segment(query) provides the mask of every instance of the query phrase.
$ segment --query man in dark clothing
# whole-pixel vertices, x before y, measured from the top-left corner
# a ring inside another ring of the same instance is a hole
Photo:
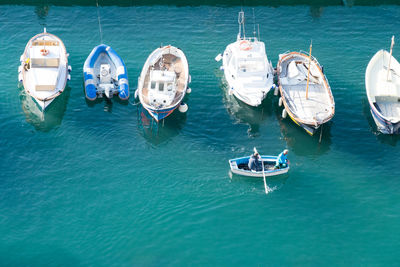
[[[262,171],[262,163],[261,158],[257,152],[256,152],[252,155],[251,155],[249,160],[248,167],[253,171]]]

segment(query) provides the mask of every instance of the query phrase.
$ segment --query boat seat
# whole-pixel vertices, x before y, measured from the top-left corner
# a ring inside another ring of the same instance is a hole
[[[32,46],[59,46],[59,42],[58,41],[48,40],[36,40],[32,42]]]
[[[51,91],[55,90],[55,85],[36,85],[35,88],[36,91]]]
[[[175,73],[180,74],[182,71],[182,67],[178,66],[174,66],[174,69]]]
[[[377,88],[376,97],[383,97],[396,98],[400,97],[400,91],[397,85],[392,82],[388,81],[381,82],[381,84],[382,85]]]

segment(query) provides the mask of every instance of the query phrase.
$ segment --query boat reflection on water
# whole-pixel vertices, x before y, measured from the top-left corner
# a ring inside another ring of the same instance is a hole
[[[48,16],[50,8],[50,6],[46,4],[40,4],[35,7],[35,14],[37,15],[39,22],[40,20],[41,25],[46,26],[46,21],[45,21],[47,16]]]
[[[242,102],[237,99],[233,95],[229,95],[227,85],[226,83],[222,83],[221,88],[223,91],[223,101],[226,108],[228,112],[234,120],[238,123],[247,124],[249,128],[248,130],[248,134],[251,138],[259,135],[259,129],[262,122],[269,116],[273,114],[272,105],[272,92],[265,98],[261,105],[257,107],[253,107],[246,104]]]
[[[26,121],[34,126],[36,130],[47,132],[57,126],[61,125],[62,120],[65,113],[67,104],[70,94],[71,89],[67,86],[62,94],[59,96],[47,107],[45,112],[42,112],[41,108],[36,103],[31,96],[27,95],[22,85],[20,91],[20,96],[22,107],[26,117]]]
[[[106,98],[108,97],[103,97],[99,98],[96,98],[96,99],[92,101],[85,98],[86,103],[88,107],[92,108],[99,104],[103,102],[104,104],[104,111],[107,112],[112,113],[112,110],[114,102],[118,103],[116,104],[124,105],[128,106],[129,102],[126,100],[122,100],[118,97],[114,97],[111,99]]]
[[[179,134],[186,120],[186,113],[182,113],[178,111],[174,112],[167,118],[157,123],[157,121],[150,115],[148,111],[138,104],[137,108],[138,114],[138,127],[147,141],[154,145],[158,145],[162,143],[166,142],[175,136]]]
[[[294,152],[297,155],[305,156],[320,155],[327,153],[330,149],[331,142],[331,134],[330,130],[332,123],[332,121],[324,124],[313,136],[311,136],[305,132],[302,128],[297,125],[288,117],[283,120],[280,114],[280,109],[276,108],[276,115],[279,122],[282,134],[285,140],[290,151]],[[278,107],[277,103],[275,106]]]

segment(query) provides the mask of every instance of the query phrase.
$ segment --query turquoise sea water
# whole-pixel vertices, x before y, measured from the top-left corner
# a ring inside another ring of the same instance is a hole
[[[229,266],[266,265],[396,265],[400,248],[400,164],[399,137],[382,135],[377,132],[370,114],[364,86],[364,73],[369,60],[377,50],[389,48],[391,35],[400,36],[400,6],[255,6],[256,19],[269,56],[275,67],[279,54],[289,50],[306,50],[313,39],[313,54],[324,67],[336,101],[336,114],[329,126],[324,128],[321,145],[318,136],[311,137],[289,120],[282,120],[276,99],[271,94],[261,108],[248,108],[225,94],[220,68],[213,58],[236,39],[238,6],[185,6],[163,5],[100,7],[104,42],[116,50],[127,65],[132,97],[142,67],[148,55],[158,46],[172,44],[181,48],[189,59],[192,92],[186,99],[190,109],[186,115],[176,113],[162,125],[149,125],[137,106],[117,102],[89,104],[84,100],[82,66],[88,54],[100,42],[96,6],[0,5],[0,153],[0,265],[57,266],[105,266],[216,265]],[[43,119],[32,101],[17,84],[17,66],[27,41],[45,27],[63,40],[70,55],[72,78],[65,92],[51,106]],[[275,191],[265,196],[262,180],[229,176],[228,159],[249,154],[255,145],[262,154],[277,154],[287,146],[292,166],[289,175],[266,181]],[[247,17],[247,33],[252,32],[252,8],[244,6]],[[393,56],[400,58],[400,45],[395,45]]]

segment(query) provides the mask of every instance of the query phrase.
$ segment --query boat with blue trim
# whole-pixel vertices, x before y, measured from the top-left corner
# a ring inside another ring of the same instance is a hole
[[[84,77],[86,98],[92,101],[99,97],[103,97],[103,95],[110,99],[115,94],[117,94],[121,100],[127,100],[129,97],[129,86],[126,66],[125,65],[122,59],[109,45],[101,44],[94,48],[87,58],[84,64],[83,71]]]
[[[167,117],[177,108],[182,112],[187,112],[187,105],[182,102],[185,94],[191,92],[188,86],[190,79],[188,63],[185,55],[180,49],[170,45],[158,48],[151,53],[144,64],[138,83],[138,88],[135,93],[135,97],[138,97],[142,105],[157,122]]]
[[[248,166],[250,156],[242,157],[229,160],[229,163],[232,173],[244,176],[253,177],[258,177],[262,178],[265,174],[266,177],[279,175],[284,174],[288,172],[290,168],[288,164],[286,168],[274,169],[277,160],[277,156],[272,156],[262,155],[261,158],[264,165],[264,171],[257,171],[251,170]]]
[[[365,78],[366,90],[372,116],[376,124],[379,131],[385,134],[400,134],[400,63],[390,53],[384,50],[379,50],[372,58],[367,66]],[[394,40],[392,40],[392,47],[394,43]]]

